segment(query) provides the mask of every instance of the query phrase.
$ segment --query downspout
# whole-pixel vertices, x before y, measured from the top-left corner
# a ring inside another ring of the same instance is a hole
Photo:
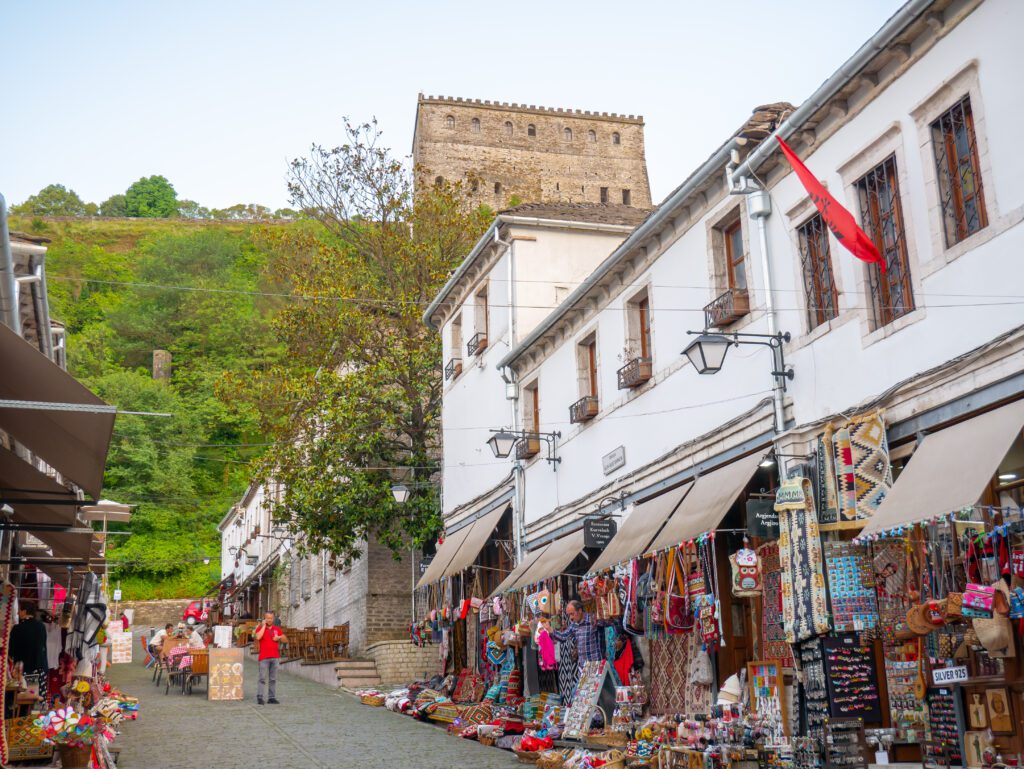
[[[513,480],[514,484],[513,505],[513,536],[516,564],[522,563],[523,555],[523,544],[525,536],[525,506],[523,498],[524,483],[522,462],[516,460],[513,464]],[[495,244],[506,247],[507,257],[507,290],[509,351],[514,349],[517,341],[516,328],[516,290],[514,256],[514,241],[502,241],[499,232],[500,226],[495,226],[493,240]],[[513,431],[518,430],[518,399],[519,395],[518,384],[510,368],[503,367],[498,369],[506,387],[506,397],[510,405],[510,424]]]
[[[13,255],[11,250],[5,197],[0,193],[0,320],[18,334],[21,334],[20,316],[17,299],[17,284],[14,268]]]

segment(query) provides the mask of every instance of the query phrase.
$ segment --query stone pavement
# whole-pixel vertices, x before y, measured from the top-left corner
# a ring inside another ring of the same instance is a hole
[[[258,706],[255,702],[257,671],[255,663],[247,657],[244,675],[246,702],[210,702],[205,697],[205,686],[186,697],[173,690],[167,695],[151,683],[151,673],[138,662],[111,666],[107,677],[117,688],[140,699],[139,720],[124,724],[115,745],[121,748],[118,769],[360,769],[509,769],[519,765],[511,753],[447,735],[442,728],[377,708],[365,707],[353,696],[288,674],[279,675],[277,694],[283,704]]]

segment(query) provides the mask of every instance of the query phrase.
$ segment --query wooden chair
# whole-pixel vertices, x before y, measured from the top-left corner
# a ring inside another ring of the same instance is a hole
[[[140,641],[144,655],[144,667],[147,669],[154,665],[156,661],[156,659],[150,651],[149,648],[149,640],[144,634],[140,636]]]
[[[192,663],[188,671],[185,681],[186,693],[191,695],[192,691],[194,685],[209,675],[209,654],[208,650],[196,650],[192,655]]]

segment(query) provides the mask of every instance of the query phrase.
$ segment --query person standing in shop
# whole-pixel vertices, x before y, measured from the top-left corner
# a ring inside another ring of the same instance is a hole
[[[275,624],[275,612],[267,612],[264,616],[263,622],[257,627],[254,636],[258,643],[258,663],[259,673],[257,693],[257,704],[264,704],[263,692],[265,686],[267,695],[266,704],[280,704],[276,697],[276,680],[280,657],[279,643],[287,643],[287,639],[280,627]]]
[[[570,600],[566,607],[567,616],[569,621],[565,629],[552,632],[551,637],[560,642],[572,639],[576,640],[577,660],[581,664],[591,661],[597,661],[604,658],[601,632],[595,623],[592,616],[585,612],[582,603],[578,600]]]

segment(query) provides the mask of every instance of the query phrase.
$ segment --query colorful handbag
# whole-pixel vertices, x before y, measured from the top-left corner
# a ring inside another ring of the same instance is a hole
[[[1009,604],[1009,618],[1014,619],[1024,619],[1024,588],[1018,587],[1011,589]]]
[[[691,631],[694,623],[683,573],[679,559],[679,551],[675,551],[670,554],[671,564],[668,588],[666,592],[665,617],[665,628],[670,633],[683,633]],[[682,594],[678,595],[673,592],[673,588],[678,586]]]
[[[716,609],[716,603],[713,596],[705,594],[698,605],[697,610],[697,618],[702,638],[706,645],[711,646],[717,643],[720,638],[719,626]]]
[[[945,622],[951,623],[964,620],[962,611],[963,599],[963,594],[958,592],[950,592],[947,597],[945,603]]]
[[[972,618],[991,618],[993,614],[993,606],[996,592],[994,587],[975,583],[968,583],[963,594],[962,616]]]
[[[760,559],[754,550],[744,547],[733,554],[730,558],[732,569],[732,592],[735,597],[743,598],[760,596],[763,592],[762,573]]]

